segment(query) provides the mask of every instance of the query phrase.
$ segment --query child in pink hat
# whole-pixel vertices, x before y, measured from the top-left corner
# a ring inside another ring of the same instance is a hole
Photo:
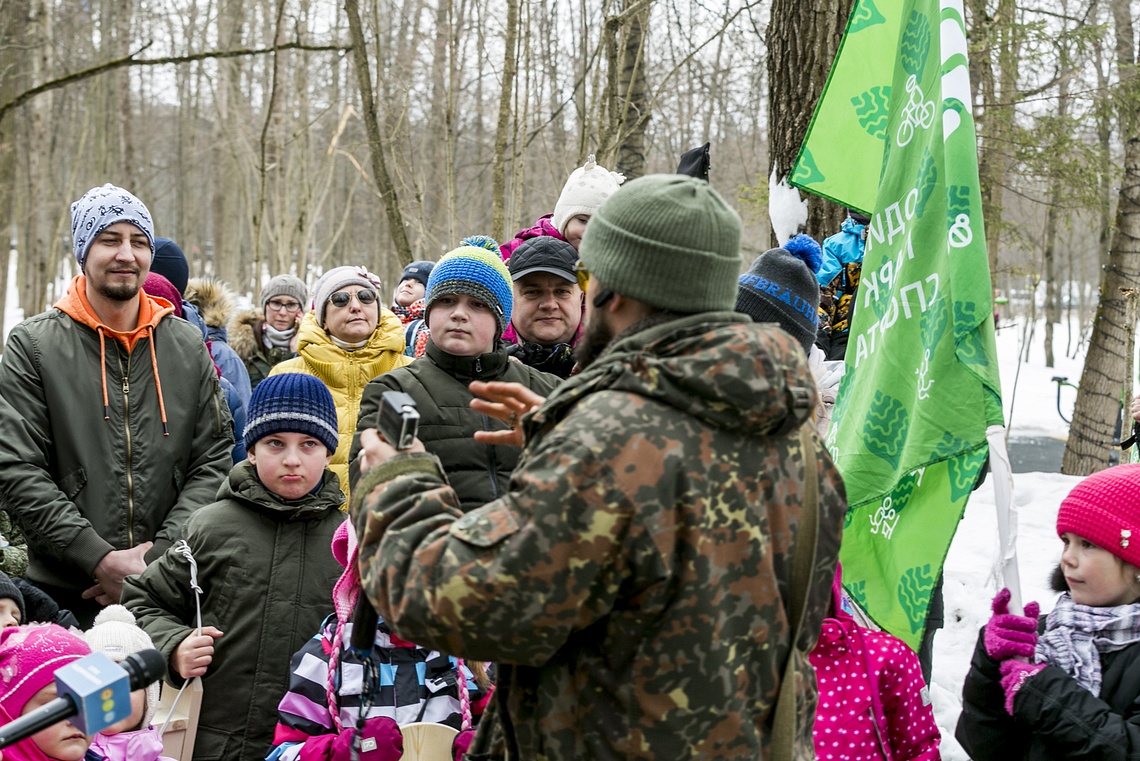
[[[1010,592],[1004,588],[993,601],[993,616],[982,630],[963,690],[963,710],[954,734],[974,761],[1010,761],[1014,759],[1099,759],[1134,758],[1140,753],[1140,464],[1128,464],[1106,469],[1081,480],[1061,503],[1056,529],[1062,543],[1060,570],[1066,590],[1040,626],[1037,602],[1027,604],[1023,616],[1009,612]]]
[[[84,640],[55,624],[35,624],[2,629],[0,633],[0,723],[6,723],[43,706],[56,697],[54,677],[56,671],[90,653],[90,648]],[[3,750],[6,761],[81,761],[86,755],[91,740],[68,721],[61,721]]]

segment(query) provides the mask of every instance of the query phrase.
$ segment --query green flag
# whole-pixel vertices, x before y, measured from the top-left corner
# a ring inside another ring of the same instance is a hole
[[[929,600],[962,513],[987,457],[986,428],[1002,422],[990,284],[979,190],[975,131],[971,113],[966,38],[961,0],[858,0],[796,168],[797,185],[872,214],[841,387],[827,443],[845,480],[849,501],[841,553],[846,588],[876,622],[915,648],[921,642]]]

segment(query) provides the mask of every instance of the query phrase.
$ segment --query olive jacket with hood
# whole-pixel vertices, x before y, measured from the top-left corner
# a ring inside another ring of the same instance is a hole
[[[290,682],[290,655],[307,642],[331,610],[332,588],[343,570],[330,550],[334,533],[345,517],[338,509],[345,498],[333,473],[326,468],[319,488],[297,500],[285,500],[270,492],[258,479],[254,466],[247,461],[235,465],[216,497],[218,501],[197,511],[185,525],[184,538],[197,566],[197,582],[201,589],[202,626],[214,626],[224,633],[214,644],[214,657],[202,681],[203,698],[194,751],[196,761],[264,759],[272,747],[278,705]],[[196,608],[188,559],[174,547],[139,575],[124,581],[123,601],[169,663],[179,644],[194,631]],[[167,678],[177,687],[182,680],[172,669]]]
[[[177,538],[192,511],[213,501],[229,467],[232,444],[231,417],[213,365],[196,328],[174,316],[169,301],[141,293],[139,327],[130,333],[117,333],[99,322],[85,297],[85,278],[78,275],[55,307],[13,328],[0,361],[0,499],[22,526],[29,551],[28,579],[77,591],[90,587],[95,567],[108,553],[153,541],[145,560],[157,559]]]
[[[814,682],[805,661],[828,611],[846,500],[841,479],[811,424],[815,390],[801,345],[774,325],[755,325],[728,311],[646,321],[627,330],[592,364],[557,388],[523,423],[527,441],[505,496],[464,515],[434,456],[424,453],[399,455],[363,474],[351,509],[360,537],[362,588],[399,637],[464,657],[495,661],[499,670],[494,701],[501,719],[501,754],[509,759],[755,759],[768,757],[770,724],[787,658],[794,648],[806,678],[799,680],[797,751],[810,755]],[[817,550],[800,637],[790,642],[788,605],[793,551],[799,553],[806,478],[819,485]],[[485,718],[472,750],[494,749]],[[803,424],[817,466],[808,473],[801,441]]]
[[[559,378],[510,359],[504,346],[475,357],[460,357],[444,351],[429,339],[425,356],[410,365],[379,376],[368,383],[363,394],[357,428],[350,453],[350,462],[354,463],[360,448],[360,430],[378,427],[382,396],[387,390],[408,393],[415,401],[419,415],[418,436],[427,450],[438,457],[463,509],[470,509],[492,501],[508,490],[510,476],[516,466],[521,449],[517,447],[483,444],[472,438],[477,431],[507,431],[507,424],[471,409],[470,404],[475,397],[468,387],[473,380],[520,383],[541,396],[547,396],[561,382]]]
[[[349,453],[366,384],[378,375],[413,362],[412,358],[404,355],[404,331],[399,319],[387,309],[381,309],[377,326],[365,346],[353,351],[343,349],[336,345],[311,311],[302,318],[298,340],[298,356],[275,365],[269,374],[302,373],[318,377],[329,389],[337,408],[339,443],[329,466],[340,478],[342,491],[348,496]]]

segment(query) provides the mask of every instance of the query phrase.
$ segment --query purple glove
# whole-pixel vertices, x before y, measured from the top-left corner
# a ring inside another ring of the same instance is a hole
[[[360,761],[398,761],[403,754],[403,741],[402,734],[396,722],[392,718],[379,716],[370,718],[365,721],[361,733],[361,751],[359,755]],[[355,729],[345,726],[332,743],[329,752],[329,761],[350,761],[352,743],[357,733]]]
[[[1002,675],[1001,684],[1005,694],[1005,709],[1012,717],[1014,699],[1017,692],[1028,679],[1045,668],[1045,664],[1036,664],[1010,659],[1001,662],[999,668]]]
[[[993,614],[984,631],[984,645],[987,653],[996,660],[1003,661],[1012,657],[1032,658],[1036,647],[1039,606],[1035,601],[1025,605],[1024,615],[1009,614],[1008,607],[1011,595],[1007,588],[1003,588],[995,597],[992,603]]]

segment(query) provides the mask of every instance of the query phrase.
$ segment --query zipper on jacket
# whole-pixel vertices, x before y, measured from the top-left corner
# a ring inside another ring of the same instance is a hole
[[[497,479],[497,458],[495,452],[495,445],[486,445],[487,451],[488,467],[491,485],[492,499],[498,499],[500,495]],[[485,415],[481,415],[483,430],[488,431],[492,430],[489,423],[489,418]],[[477,358],[476,363],[479,363]]]
[[[220,398],[223,393],[220,385],[220,381],[215,371],[214,376],[215,389],[213,395],[213,400],[215,409],[216,421],[216,435],[220,436],[224,434],[223,427],[223,421],[220,404]],[[241,435],[241,432],[235,432],[235,438]]]
[[[133,494],[132,451],[132,444],[129,420],[129,390],[130,354],[127,358],[126,370],[124,373],[121,352],[116,345],[116,351],[122,382],[124,427],[126,443],[126,471],[128,518],[127,528],[128,534],[128,547],[133,547],[133,515],[134,511]]]

